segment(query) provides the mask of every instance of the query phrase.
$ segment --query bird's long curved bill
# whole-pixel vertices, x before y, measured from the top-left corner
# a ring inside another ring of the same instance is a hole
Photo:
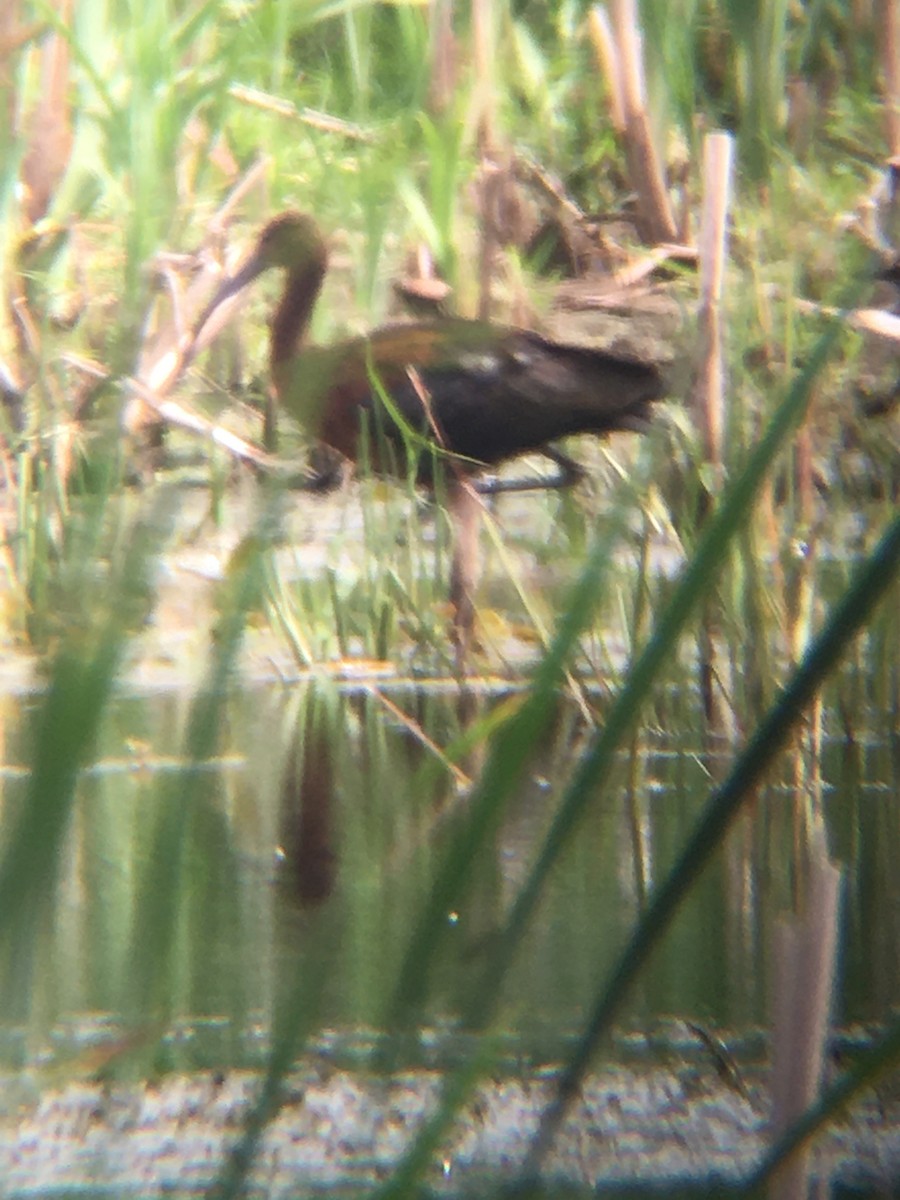
[[[244,263],[234,275],[224,279],[193,325],[184,354],[184,365],[188,364],[195,356],[212,342],[229,322],[244,289],[255,280],[262,271],[262,267],[257,257],[253,256]]]

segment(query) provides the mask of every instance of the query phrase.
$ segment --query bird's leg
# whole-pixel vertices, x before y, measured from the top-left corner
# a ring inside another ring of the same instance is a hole
[[[526,478],[501,479],[493,478],[477,480],[474,486],[480,495],[493,495],[510,492],[519,492],[537,490],[564,489],[573,486],[582,480],[586,473],[584,467],[555,447],[547,446],[541,448],[540,453],[558,466],[558,474],[530,479]]]
[[[559,469],[557,476],[550,478],[547,482],[548,487],[566,488],[576,485],[585,477],[586,471],[584,467],[556,447],[548,445],[542,448],[541,454],[557,465]]]
[[[448,502],[454,539],[450,581],[450,598],[453,609],[451,635],[455,650],[457,673],[462,676],[466,671],[467,656],[474,628],[475,612],[474,594],[480,569],[479,541],[481,501],[473,485],[460,477],[448,482]]]

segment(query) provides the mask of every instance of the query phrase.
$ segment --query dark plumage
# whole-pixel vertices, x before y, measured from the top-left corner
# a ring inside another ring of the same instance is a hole
[[[223,284],[210,309],[272,267],[287,271],[286,287],[272,322],[271,369],[278,402],[311,434],[355,462],[360,456],[359,438],[363,428],[371,435],[365,458],[376,470],[405,474],[407,447],[416,450],[420,483],[432,483],[436,458],[455,463],[454,469],[468,476],[526,453],[540,451],[559,438],[578,433],[604,434],[617,430],[646,431],[653,402],[665,393],[657,367],[589,349],[552,343],[534,332],[452,317],[384,326],[367,335],[318,348],[302,344],[327,265],[327,249],[312,217],[288,211],[266,225],[251,256],[238,273]]]
[[[353,462],[361,459],[379,472],[407,476],[413,458],[418,483],[431,486],[440,463],[445,470],[450,505],[458,528],[451,587],[456,614],[454,629],[461,656],[474,618],[472,595],[476,566],[478,505],[466,480],[524,453],[543,452],[563,469],[553,483],[574,481],[580,469],[551,445],[557,439],[580,432],[601,435],[618,430],[645,431],[651,418],[651,405],[665,393],[657,367],[604,352],[559,344],[524,330],[454,317],[383,326],[366,335],[318,348],[303,343],[327,267],[327,248],[312,216],[287,211],[267,224],[248,260],[232,279],[225,281],[204,316],[269,268],[284,269],[285,289],[272,320],[270,357],[273,385],[279,404],[316,438]]]

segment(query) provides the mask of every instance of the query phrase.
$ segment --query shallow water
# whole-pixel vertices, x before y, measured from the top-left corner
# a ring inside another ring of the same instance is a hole
[[[573,773],[609,709],[611,690],[591,679],[581,694],[560,696],[547,734],[530,751],[526,776],[476,857],[461,900],[443,906],[438,950],[417,1005],[400,992],[410,945],[484,763],[490,731],[523,699],[524,684],[478,682],[462,699],[455,684],[399,683],[392,673],[359,666],[357,683],[321,674],[279,685],[269,637],[253,661],[269,663],[266,683],[236,685],[221,707],[216,756],[193,764],[186,748],[196,703],[189,686],[139,690],[154,673],[134,670],[109,709],[90,765],[80,774],[69,828],[36,907],[17,916],[0,948],[0,1175],[40,1146],[44,1195],[64,1186],[124,1187],[117,1137],[128,1135],[135,1156],[149,1142],[155,1162],[167,1137],[195,1174],[176,1178],[155,1167],[150,1189],[205,1187],[227,1143],[213,1118],[211,1140],[199,1129],[229,1095],[228,1137],[240,1130],[254,1082],[286,1014],[295,1023],[300,1095],[321,1084],[320,1102],[334,1118],[335,1160],[305,1184],[337,1192],[353,1185],[356,1160],[340,1140],[350,1105],[378,1115],[368,1089],[399,1078],[421,1112],[439,1074],[485,1049],[460,1016],[478,1010],[478,984]],[[755,1162],[762,1146],[773,928],[793,908],[803,880],[806,830],[821,809],[831,854],[844,868],[833,1051],[845,1062],[900,1006],[900,876],[895,865],[900,806],[900,776],[890,664],[872,659],[889,640],[872,636],[849,655],[839,686],[826,688],[818,754],[802,739],[747,807],[634,987],[606,1047],[590,1086],[602,1097],[612,1088],[624,1120],[613,1120],[606,1100],[582,1119],[616,1141],[620,1175],[578,1143],[561,1168],[567,1183],[596,1186],[700,1177]],[[675,666],[653,700],[631,748],[620,753],[556,866],[506,979],[489,1041],[492,1070],[478,1104],[517,1132],[512,1146],[481,1138],[487,1155],[515,1158],[543,1100],[542,1081],[565,1059],[647,899],[678,857],[709,796],[735,759],[741,740],[707,743],[692,662]],[[900,1175],[893,1091],[867,1094],[868,1109],[851,1132],[833,1127],[826,1176],[836,1163]],[[4,697],[0,837],[7,837],[26,798],[32,718],[43,698],[22,690]],[[725,1043],[752,1092],[752,1102],[718,1079],[706,1034]],[[177,621],[152,631],[165,679],[183,668],[188,652],[165,643]],[[388,1171],[401,1143],[392,1134],[368,1163],[365,1188]],[[195,592],[173,583],[161,602],[197,612]],[[614,633],[599,658],[613,664],[625,647]],[[463,1143],[479,1125],[477,1111],[460,1121]],[[847,570],[836,557],[832,586],[839,593]],[[364,1121],[356,1133],[367,1146],[375,1134]],[[656,1149],[637,1135],[652,1128]],[[314,1124],[303,1135],[330,1137]]]
[[[177,693],[120,699],[110,712],[96,763],[81,779],[56,890],[33,920],[32,936],[18,940],[3,982],[0,1063],[27,1065],[114,1028],[189,1027],[192,1035],[173,1039],[166,1056],[177,1067],[258,1065],[273,1005],[306,963],[324,976],[318,1025],[347,1034],[381,1029],[406,947],[448,841],[466,809],[467,783],[480,768],[479,748],[449,769],[442,752],[462,730],[454,696],[406,689],[384,694],[375,686],[343,690],[312,686],[248,690],[227,702],[220,756],[189,769],[181,756],[189,702]],[[560,862],[508,980],[504,1026],[527,1057],[554,1058],[599,986],[640,910],[640,895],[667,871],[732,751],[704,752],[696,735],[649,728],[632,755],[623,755]],[[685,1019],[741,1037],[766,1025],[772,922],[791,907],[797,876],[796,837],[808,796],[797,796],[789,762],[736,826],[723,853],[703,877],[632,997],[622,1027],[640,1034],[660,1020]],[[859,741],[830,736],[823,746],[819,790],[833,855],[846,870],[836,1016],[843,1027],[882,1021],[900,1001],[900,875],[894,867],[899,813],[896,749],[874,724]],[[541,840],[589,731],[575,706],[561,700],[551,735],[535,755],[529,776],[476,865],[460,911],[452,911],[422,1018],[424,1027],[451,1031]],[[12,820],[23,795],[27,737],[13,728],[7,737],[3,819]],[[512,694],[478,699],[481,720],[516,699]],[[160,963],[142,960],[154,945],[153,921],[164,927]]]

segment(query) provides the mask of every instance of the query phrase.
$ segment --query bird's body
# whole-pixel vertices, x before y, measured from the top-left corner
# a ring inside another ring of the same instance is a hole
[[[547,454],[575,479],[579,469],[550,445],[558,439],[580,433],[603,435],[616,430],[645,431],[650,421],[652,403],[665,393],[662,378],[654,365],[609,353],[550,341],[533,332],[461,318],[443,318],[384,326],[366,335],[325,346],[308,346],[304,340],[327,267],[327,248],[312,217],[288,211],[268,222],[244,267],[221,287],[204,316],[267,269],[280,268],[286,272],[286,286],[272,321],[270,359],[274,390],[280,407],[289,413],[307,432],[352,462],[363,461],[376,471],[407,477],[413,469],[418,483],[431,487],[439,470],[444,471],[461,525],[470,526],[477,517],[465,480],[530,451]],[[457,555],[457,626],[472,621],[470,569],[459,565],[472,560],[471,547]]]
[[[285,289],[272,321],[270,363],[277,402],[309,433],[355,463],[361,459],[378,471],[407,474],[409,450],[416,451],[419,482],[430,484],[439,460],[458,474],[470,476],[575,433],[605,434],[615,430],[643,431],[649,426],[651,405],[665,390],[656,366],[600,351],[552,342],[535,333],[473,320],[445,318],[384,326],[367,335],[319,347],[304,343],[309,321],[325,275],[328,253],[314,220],[305,214],[287,212],[269,222],[244,267],[222,286],[206,313],[269,268],[283,268],[287,274]]]
[[[410,453],[415,454],[418,482],[431,485],[437,465],[464,475],[473,475],[572,434],[647,429],[651,403],[662,393],[656,369],[587,350],[558,346],[533,333],[459,318],[382,327],[370,335],[324,347],[307,347],[272,367],[279,403],[312,434],[353,462],[360,458],[360,437],[368,438],[364,458],[376,472],[407,473]]]

